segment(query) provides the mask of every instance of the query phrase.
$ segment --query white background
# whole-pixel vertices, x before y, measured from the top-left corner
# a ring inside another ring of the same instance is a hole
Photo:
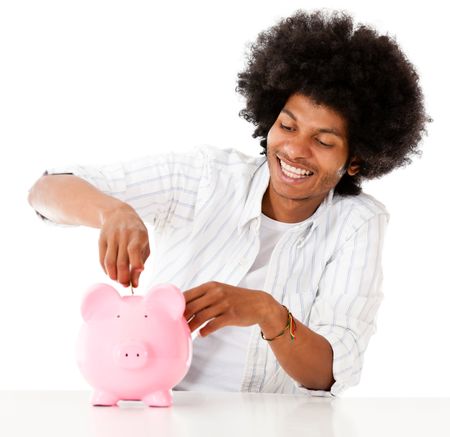
[[[165,1],[35,1],[13,0],[0,2],[0,107],[1,211],[0,389],[88,389],[75,364],[74,346],[81,321],[79,308],[83,291],[93,282],[108,282],[98,262],[97,244],[98,230],[80,227],[58,227],[42,224],[26,201],[28,189],[46,168],[63,164],[87,164],[108,163],[171,149],[180,151],[202,144],[237,148],[249,154],[260,154],[259,142],[251,138],[253,127],[237,116],[244,102],[235,92],[237,72],[244,68],[246,46],[263,30],[300,8],[312,10],[319,4],[313,1]],[[448,255],[449,237],[446,212],[448,194],[446,173],[450,159],[447,123],[449,94],[447,61],[448,18],[437,2],[429,1],[419,4],[388,1],[322,1],[320,7],[351,11],[356,21],[373,24],[380,32],[393,34],[419,72],[429,114],[434,120],[423,142],[423,156],[408,167],[365,185],[365,191],[380,199],[392,214],[384,251],[384,301],[378,314],[378,329],[369,346],[361,382],[342,396],[447,396],[450,390],[448,309],[450,298]]]

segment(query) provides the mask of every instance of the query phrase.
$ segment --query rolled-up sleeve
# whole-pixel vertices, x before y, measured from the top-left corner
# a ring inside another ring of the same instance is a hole
[[[82,165],[56,167],[45,170],[48,175],[59,174],[73,174],[85,180],[102,192],[123,201],[133,207],[143,220],[155,227],[169,225],[173,227],[181,226],[193,220],[199,187],[204,184],[208,174],[208,159],[206,149],[198,147],[186,153],[169,153],[143,157],[126,162],[117,163],[100,166]]]
[[[300,391],[315,396],[336,396],[348,387],[356,385],[360,381],[364,355],[370,339],[376,328],[376,315],[383,297],[382,288],[382,250],[386,228],[389,220],[388,212],[377,214],[352,231],[341,247],[337,249],[327,264],[320,282],[317,296],[311,310],[309,327],[329,341],[333,351],[333,373],[335,381],[329,392],[320,390],[310,390],[298,385]]]

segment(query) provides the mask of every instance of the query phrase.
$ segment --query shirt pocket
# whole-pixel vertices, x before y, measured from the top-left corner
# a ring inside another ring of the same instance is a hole
[[[289,309],[295,318],[305,325],[308,325],[311,311],[313,304],[317,294],[317,288],[311,286],[305,287],[297,286],[288,296],[285,304]]]

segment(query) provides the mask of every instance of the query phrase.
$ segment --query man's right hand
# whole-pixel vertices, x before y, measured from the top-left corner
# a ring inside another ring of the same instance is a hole
[[[131,206],[124,204],[103,214],[102,223],[99,241],[99,258],[102,268],[109,277],[127,287],[131,284],[134,287],[138,287],[139,277],[144,268],[144,264],[150,254],[149,240],[147,228],[141,219]]]
[[[144,268],[144,264],[150,253],[148,234],[146,227],[134,209],[129,205],[116,198],[105,194],[83,179],[77,176],[69,174],[60,174],[56,175],[42,175],[29,191],[28,202],[39,214],[56,223],[89,226],[101,229],[99,243],[100,264],[107,275],[127,287],[131,285],[137,287],[140,274]]]

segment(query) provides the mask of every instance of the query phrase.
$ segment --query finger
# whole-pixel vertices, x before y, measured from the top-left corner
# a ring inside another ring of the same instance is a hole
[[[99,238],[98,244],[99,252],[99,261],[102,268],[104,272],[108,275],[105,265],[105,259],[107,247],[106,240],[103,236],[102,233]]]
[[[216,317],[219,317],[223,313],[221,304],[206,308],[198,313],[196,313],[194,318],[188,323],[192,333],[194,331],[207,321]]]
[[[186,291],[184,291],[184,296],[186,300],[186,304],[193,300],[197,299],[202,296],[207,292],[207,290],[211,289],[215,283],[211,282],[207,282],[209,283],[200,284],[202,285],[193,288]]]
[[[142,251],[140,246],[136,243],[132,243],[128,245],[128,255],[131,269],[136,269],[136,270],[140,269],[143,270],[144,268],[144,263],[142,257]]]
[[[149,243],[147,241],[147,243],[144,247],[142,251],[142,258],[144,265],[147,259],[150,255],[151,252],[150,251]]]
[[[137,288],[139,285],[139,279],[141,272],[142,274],[143,269],[141,270],[132,270],[130,275],[131,279],[131,284],[133,288]]]
[[[144,262],[142,258],[142,251],[137,244],[130,244],[128,248],[128,254],[130,262],[131,276],[131,283],[133,287],[138,287],[138,282],[140,274],[144,269]]]
[[[118,282],[122,284],[124,287],[128,287],[130,284],[130,279],[129,260],[127,248],[122,242],[118,247],[117,264],[117,278]]]
[[[117,244],[114,240],[110,240],[112,241],[107,242],[106,252],[105,256],[104,261],[105,268],[107,273],[112,280],[117,280],[117,270],[116,266],[117,262]]]
[[[198,314],[207,308],[212,306],[218,302],[217,296],[213,293],[209,293],[205,292],[206,293],[194,300],[192,300],[186,304],[184,316],[188,321],[194,314]]]
[[[229,322],[225,316],[219,316],[212,320],[208,323],[203,328],[199,330],[199,334],[201,337],[205,337],[222,328],[226,326],[229,326]]]

